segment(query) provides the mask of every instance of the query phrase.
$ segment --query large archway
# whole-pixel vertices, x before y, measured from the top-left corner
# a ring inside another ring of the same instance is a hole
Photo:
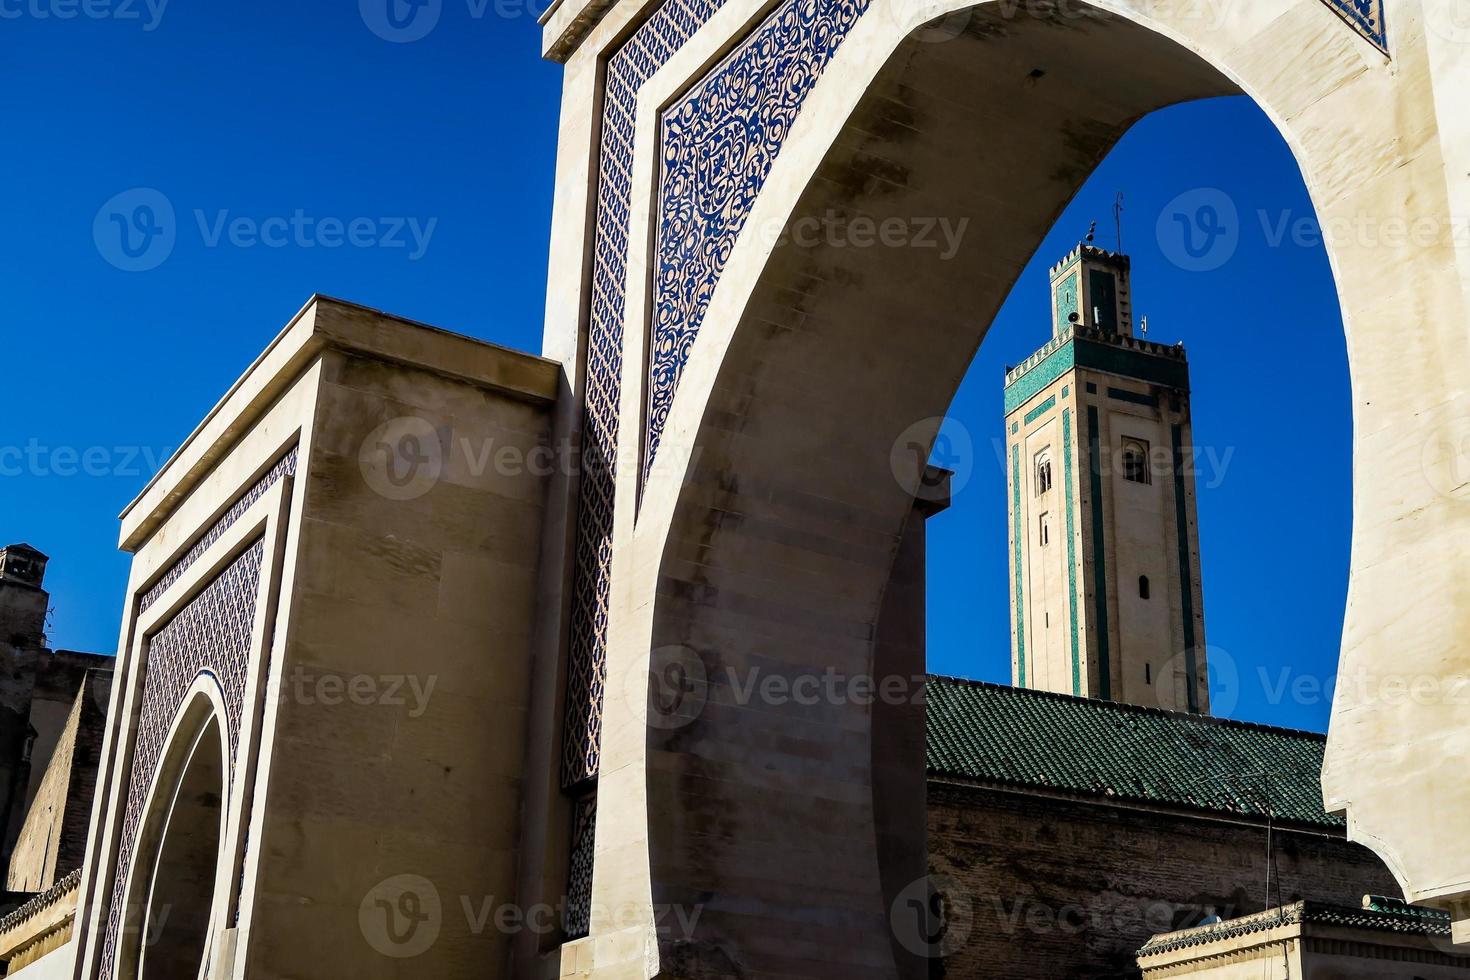
[[[975,6],[954,38],[937,45],[916,29],[966,5],[955,2],[909,12],[877,3],[857,25],[809,96],[752,208],[745,228],[795,231],[830,219],[968,219],[970,230],[947,261],[933,250],[854,248],[829,240],[793,247],[758,231],[740,235],[718,282],[661,435],[660,456],[690,463],[653,469],[634,525],[621,501],[636,495],[636,475],[621,470],[608,675],[648,677],[650,650],[695,658],[708,680],[699,717],[679,726],[650,726],[609,698],[599,794],[620,804],[599,810],[598,844],[625,872],[596,877],[593,908],[700,906],[699,927],[678,941],[657,934],[660,967],[674,976],[800,973],[818,963],[847,977],[894,975],[878,857],[870,711],[848,699],[780,708],[749,703],[725,679],[761,672],[872,674],[875,624],[914,484],[894,479],[892,445],[916,424],[942,415],[991,317],[1052,220],[1109,147],[1142,114],[1179,101],[1243,90],[1257,98],[1292,144],[1323,220],[1399,218],[1407,200],[1448,227],[1450,211],[1441,171],[1409,171],[1423,145],[1402,140],[1403,125],[1363,118],[1363,100],[1390,99],[1390,82],[1314,2],[1217,25],[1167,9],[1147,24],[1132,7]],[[1349,243],[1333,250],[1354,372],[1358,470],[1354,567],[1343,675],[1370,674],[1378,652],[1396,646],[1385,604],[1407,555],[1417,552],[1424,593],[1452,610],[1465,592],[1452,571],[1465,524],[1431,480],[1409,492],[1361,461],[1407,454],[1454,417],[1451,402],[1416,411],[1399,389],[1414,376],[1425,391],[1448,392],[1437,366],[1405,357],[1392,339],[1406,318],[1421,326],[1420,344],[1463,352],[1463,338],[1436,326],[1428,310],[1461,302],[1452,249],[1378,248]],[[1382,838],[1394,821],[1394,801],[1351,797],[1332,760],[1390,753],[1374,734],[1407,719],[1451,729],[1452,704],[1420,705],[1394,715],[1339,702],[1326,782],[1331,805],[1351,804],[1355,834],[1378,849],[1418,899],[1454,889],[1429,856],[1455,836],[1448,815],[1411,854]],[[1457,612],[1404,632],[1426,673],[1453,643]],[[629,349],[637,349],[642,296],[630,281]],[[1428,540],[1399,519],[1425,512],[1445,531]],[[636,389],[623,395],[623,425],[637,429],[641,407]],[[1280,51],[1300,50],[1311,71],[1283,71]],[[1396,760],[1406,780],[1426,771]],[[644,245],[634,235],[631,267]]]

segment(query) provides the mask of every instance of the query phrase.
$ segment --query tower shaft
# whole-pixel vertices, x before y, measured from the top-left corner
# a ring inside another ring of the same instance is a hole
[[[1013,683],[1021,686],[1201,713],[1209,711],[1194,472],[1188,365],[1183,348],[1152,343],[1132,337],[1127,258],[1082,245],[1052,271],[1053,339],[1006,376],[1005,401],[1010,543]]]

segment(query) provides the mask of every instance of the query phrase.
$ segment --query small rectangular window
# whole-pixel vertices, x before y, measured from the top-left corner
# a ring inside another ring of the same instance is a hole
[[[1042,547],[1049,545],[1049,513],[1044,513],[1040,515],[1038,525],[1038,537]]]

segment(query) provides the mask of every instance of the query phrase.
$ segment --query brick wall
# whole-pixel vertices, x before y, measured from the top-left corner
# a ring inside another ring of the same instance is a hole
[[[75,683],[71,708],[54,746],[19,835],[8,868],[6,888],[19,892],[41,892],[83,863],[111,684],[112,671],[85,670]]]
[[[942,944],[946,957],[933,963],[931,976],[955,980],[975,978],[1137,977],[1133,954],[1154,933],[1194,925],[1212,912],[1225,919],[1265,908],[1266,826],[1203,819],[1192,815],[1063,800],[931,781],[927,792],[931,873],[949,879],[949,931]],[[1306,897],[1357,906],[1365,893],[1400,894],[1390,872],[1372,853],[1343,836],[1275,829],[1275,876],[1284,902]]]

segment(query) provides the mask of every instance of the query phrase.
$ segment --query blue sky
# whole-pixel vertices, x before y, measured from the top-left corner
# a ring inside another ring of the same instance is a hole
[[[50,554],[55,646],[111,652],[115,645],[128,558],[116,551],[116,516],[161,461],[312,292],[329,293],[525,350],[539,349],[561,69],[539,60],[538,0],[445,0],[437,29],[413,43],[389,43],[371,30],[355,3],[230,5],[104,0],[89,14],[61,20],[58,0],[9,3],[0,76],[12,96],[0,109],[0,128],[10,139],[0,175],[9,191],[0,207],[0,320],[10,393],[0,423],[0,540],[27,540]],[[1178,107],[1144,119],[1101,167],[1042,246],[993,327],[950,414],[975,444],[970,481],[932,528],[930,578],[930,668],[996,680],[1008,679],[1004,477],[993,448],[1001,436],[1001,371],[1048,338],[1045,269],[1098,220],[1100,243],[1113,244],[1113,194],[1125,192],[1124,245],[1134,256],[1134,307],[1150,317],[1150,339],[1185,342],[1192,360],[1196,440],[1222,463],[1199,493],[1209,643],[1233,666],[1232,716],[1324,729],[1326,696],[1277,696],[1282,681],[1326,682],[1334,670],[1346,584],[1350,518],[1350,397],[1341,323],[1324,251],[1276,240],[1281,223],[1313,215],[1290,152],[1253,104],[1238,98]],[[1203,272],[1169,233],[1171,209],[1197,218],[1222,195],[1236,213]],[[120,210],[134,216],[132,256],[107,218]]]

